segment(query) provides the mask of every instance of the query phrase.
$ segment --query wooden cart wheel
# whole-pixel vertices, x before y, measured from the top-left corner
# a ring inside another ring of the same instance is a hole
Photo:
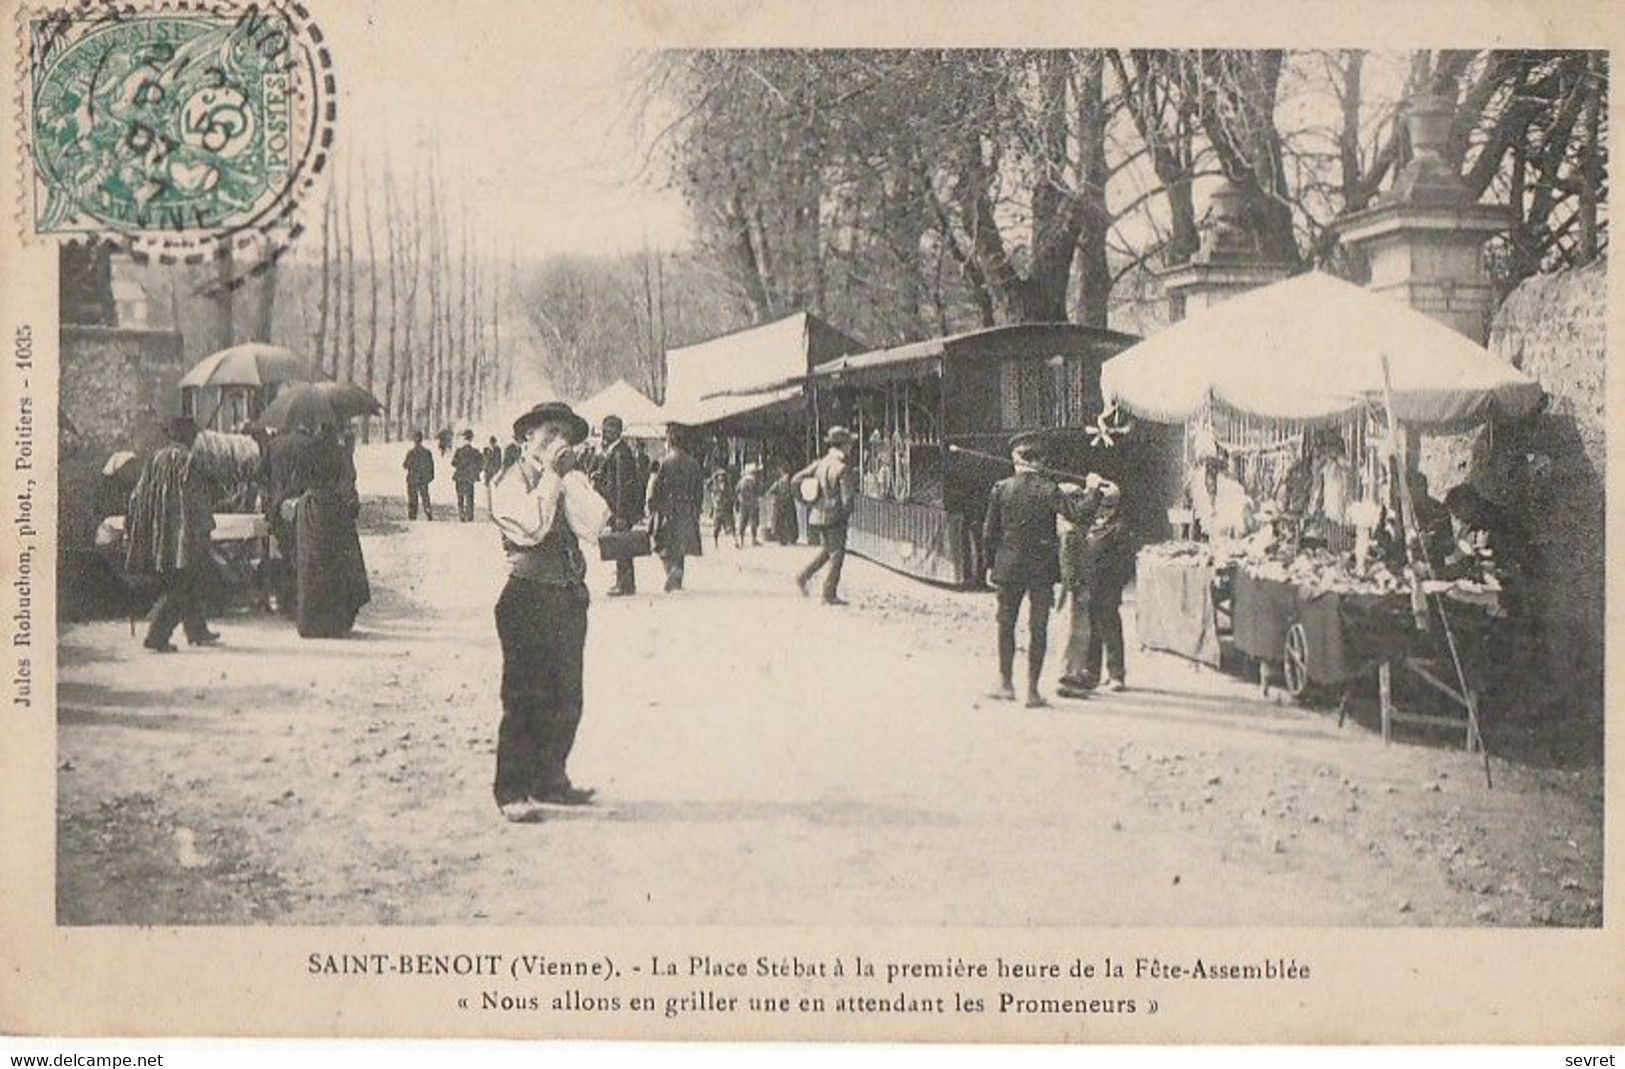
[[[1283,655],[1283,670],[1284,684],[1289,694],[1295,699],[1300,698],[1309,689],[1307,637],[1301,624],[1295,622],[1288,630],[1285,637]]]

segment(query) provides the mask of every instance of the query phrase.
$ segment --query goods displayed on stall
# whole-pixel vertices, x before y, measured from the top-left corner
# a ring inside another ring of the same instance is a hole
[[[1217,664],[1208,635],[1227,619],[1234,648],[1260,662],[1261,680],[1267,687],[1272,663],[1281,665],[1289,692],[1345,683],[1376,665],[1382,668],[1385,738],[1391,712],[1387,667],[1438,655],[1437,633],[1444,633],[1457,676],[1465,677],[1445,602],[1483,618],[1503,612],[1500,593],[1516,562],[1497,560],[1480,537],[1456,538],[1449,516],[1414,469],[1414,434],[1458,432],[1489,421],[1520,419],[1541,405],[1540,385],[1463,336],[1400,303],[1323,274],[1311,273],[1242,295],[1180,323],[1105,363],[1101,387],[1107,400],[1135,418],[1182,424],[1185,444],[1184,500],[1177,504],[1196,537],[1142,550],[1138,612],[1142,643]],[[1467,744],[1478,745],[1476,711],[1464,677],[1459,689],[1446,688],[1467,710]]]
[[[247,431],[263,436],[265,428],[343,423],[353,416],[375,414],[382,409],[369,392],[348,384],[318,381],[310,362],[282,347],[250,342],[223,349],[201,359],[177,382],[181,411],[202,427],[191,445],[195,463],[201,466],[215,492],[214,525],[209,538],[216,571],[227,603],[261,609],[269,608],[269,592],[263,580],[264,566],[273,553],[267,518],[260,513],[263,468],[261,442]],[[113,571],[121,570],[125,533],[122,499],[100,522],[93,541]],[[121,451],[111,457],[104,475],[110,482],[123,464],[113,465],[117,458],[137,459],[133,452]]]

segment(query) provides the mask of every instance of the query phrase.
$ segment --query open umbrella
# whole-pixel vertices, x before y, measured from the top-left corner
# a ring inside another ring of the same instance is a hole
[[[312,382],[318,377],[307,363],[287,349],[260,343],[246,343],[219,351],[198,362],[179,382],[180,388],[192,388],[230,386],[260,386],[270,383],[293,382]]]
[[[362,387],[347,383],[318,382],[291,384],[283,389],[262,414],[261,420],[266,426],[281,429],[297,426],[316,428],[324,424],[337,426],[354,417],[381,414],[382,406],[373,395]]]

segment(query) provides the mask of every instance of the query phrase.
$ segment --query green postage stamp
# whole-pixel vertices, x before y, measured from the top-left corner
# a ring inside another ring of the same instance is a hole
[[[26,28],[29,69],[25,157],[32,167],[32,217],[35,234],[117,237],[177,249],[214,243],[245,233],[268,234],[291,225],[298,199],[322,169],[331,145],[334,114],[332,67],[320,33],[297,4],[133,9],[126,5],[85,3],[73,10],[27,17]]]

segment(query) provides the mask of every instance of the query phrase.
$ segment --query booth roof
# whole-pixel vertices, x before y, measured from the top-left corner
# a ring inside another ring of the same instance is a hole
[[[1479,424],[1496,415],[1515,418],[1537,409],[1543,396],[1539,383],[1456,331],[1400,302],[1322,273],[1312,272],[1243,294],[1176,324],[1106,362],[1101,372],[1104,398],[1138,417],[1161,422],[1182,422],[1215,400],[1242,414],[1298,422],[1323,422],[1384,401],[1383,356],[1390,364],[1396,414],[1403,423],[1425,430],[1456,431]]]
[[[1060,352],[1101,347],[1119,349],[1135,342],[1136,337],[1109,330],[1064,322],[1016,324],[973,330],[953,335],[845,356],[819,364],[813,371],[814,379],[868,373],[886,377],[904,377],[912,375],[941,358],[955,355],[1001,354],[1017,350],[1050,356]]]

